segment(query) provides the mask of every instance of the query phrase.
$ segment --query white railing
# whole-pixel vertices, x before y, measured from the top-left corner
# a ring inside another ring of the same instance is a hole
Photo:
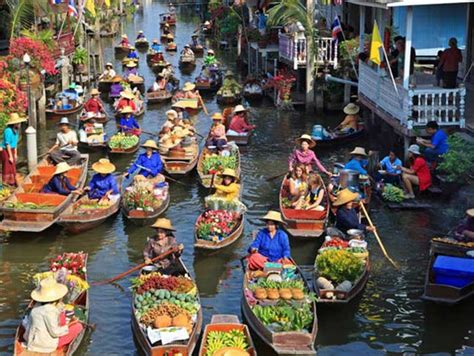
[[[330,65],[336,68],[338,64],[338,44],[333,41],[332,37],[318,37],[318,46],[317,65]]]
[[[462,128],[465,126],[465,101],[466,91],[464,87],[453,89],[446,89],[438,87],[420,88],[413,87],[407,90],[397,83],[397,92],[390,78],[384,69],[372,68],[368,65],[364,63],[359,63],[359,83],[358,90],[372,105],[388,114],[402,125],[408,129],[421,126],[425,126],[428,121],[437,121],[439,125],[450,126],[458,126]]]

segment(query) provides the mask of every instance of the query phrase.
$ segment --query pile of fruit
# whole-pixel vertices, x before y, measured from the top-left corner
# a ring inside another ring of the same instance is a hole
[[[133,209],[148,211],[152,212],[160,207],[167,196],[167,188],[160,190],[160,196],[155,194],[158,190],[153,188],[153,185],[146,182],[139,182],[141,183],[136,183],[132,186],[127,188],[123,196],[123,201],[124,205],[130,210],[135,210]]]
[[[9,208],[18,209],[39,210],[51,210],[56,208],[56,205],[46,204],[38,204],[31,202],[5,202],[4,207]]]
[[[208,210],[199,217],[196,223],[196,229],[198,238],[200,239],[217,242],[223,240],[228,237],[236,225],[240,215],[236,212],[220,210]]]
[[[94,210],[101,209],[106,209],[110,207],[112,203],[111,201],[107,200],[103,200],[99,201],[95,200],[84,199],[76,206],[75,211],[81,213],[93,213]]]
[[[4,186],[0,189],[0,202],[6,200],[11,194],[13,190],[10,187]]]
[[[386,184],[384,187],[382,194],[382,197],[385,201],[399,203],[403,201],[404,199],[404,190],[391,184]]]
[[[234,348],[246,351],[249,346],[246,336],[243,331],[237,329],[233,329],[225,332],[223,331],[209,331],[206,338],[206,342],[205,347],[206,349],[205,356],[212,356],[218,351],[224,348]]]
[[[117,133],[110,138],[109,143],[108,143],[110,148],[115,149],[123,149],[123,150],[131,148],[137,145],[139,141],[139,137],[134,135],[128,135],[124,133]]]
[[[280,301],[275,305],[257,305],[253,307],[253,312],[265,326],[272,330],[277,332],[310,330],[313,322],[313,313],[310,304],[306,303],[295,305],[291,305],[284,301]]]
[[[211,174],[211,172],[216,172],[216,174],[221,173],[225,168],[236,169],[237,167],[237,155],[234,153],[232,151],[230,156],[224,156],[217,154],[209,154],[205,155],[202,164],[202,170],[204,174]]]
[[[185,327],[189,334],[192,329],[192,318],[189,312],[180,307],[170,303],[161,303],[143,312],[143,314],[139,311],[135,314],[141,323],[148,327],[152,327],[156,329],[165,328],[172,326],[175,327]]]
[[[184,276],[167,276],[156,272],[145,275],[142,275],[138,278],[132,279],[132,287],[136,294],[141,295],[148,291],[153,291],[162,289],[178,293],[182,293],[195,294],[196,290],[196,286],[192,280]]]

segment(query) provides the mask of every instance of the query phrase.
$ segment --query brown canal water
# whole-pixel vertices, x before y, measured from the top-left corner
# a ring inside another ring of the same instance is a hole
[[[318,309],[319,332],[316,343],[320,355],[418,354],[423,353],[441,355],[453,354],[474,355],[474,306],[466,305],[448,308],[427,304],[420,300],[428,256],[429,238],[447,233],[468,205],[473,206],[474,190],[466,188],[450,201],[437,203],[430,211],[392,212],[375,202],[371,214],[388,250],[402,268],[395,271],[381,253],[374,238],[369,237],[372,269],[369,283],[361,298],[343,309]],[[203,206],[203,200],[208,192],[199,186],[195,172],[183,180],[189,187],[171,184],[171,204],[165,214],[177,228],[177,239],[185,244],[184,261],[195,277],[199,288],[206,322],[216,313],[240,314],[240,305],[242,274],[239,258],[244,255],[253,231],[261,227],[258,218],[271,208],[278,208],[279,180],[267,183],[266,178],[282,172],[287,168],[287,157],[293,147],[294,138],[307,131],[317,122],[329,126],[341,118],[337,115],[305,115],[299,112],[279,112],[268,102],[252,108],[253,120],[259,127],[250,145],[242,150],[243,201],[248,207],[245,234],[238,242],[226,249],[212,254],[200,253],[193,250],[193,225]],[[152,231],[146,227],[138,227],[129,223],[119,214],[94,230],[78,235],[67,235],[57,227],[38,234],[13,234],[0,239],[0,354],[11,354],[15,330],[29,301],[32,274],[47,269],[49,260],[64,251],[85,251],[89,253],[88,271],[91,282],[114,276],[141,262],[144,243]],[[126,278],[117,284],[90,288],[91,320],[98,328],[85,341],[78,354],[89,355],[136,355],[130,324],[131,316],[129,282]],[[165,5],[148,1],[143,14],[124,22],[124,30],[131,39],[142,28],[149,39],[159,36],[158,14],[165,11]],[[199,22],[195,7],[180,7],[176,39],[180,49],[188,41]],[[299,264],[312,265],[320,242],[292,242],[292,254]],[[145,116],[139,121],[146,131],[157,131],[164,121],[165,106],[148,107]],[[318,155],[326,165],[347,158],[350,146],[330,151],[319,151]],[[54,139],[54,123],[48,123],[48,130],[40,132],[41,153]],[[370,137],[357,142],[368,148],[383,149],[387,137]],[[146,85],[151,85],[154,76],[141,54],[139,71],[146,76]],[[104,40],[106,60],[112,60],[120,68],[119,61],[113,55],[114,40]],[[197,124],[200,134],[206,134],[211,121],[201,112]],[[133,157],[125,157],[114,160],[120,172],[126,168]],[[205,102],[211,113],[219,110],[214,98],[208,98]],[[231,68],[234,62],[229,54],[220,53],[219,57]],[[199,74],[182,75],[176,70],[182,84]],[[168,55],[171,62],[177,66],[178,54]],[[113,120],[106,125],[110,134],[115,130]],[[259,348],[259,355],[272,354],[264,348]],[[97,160],[100,154],[92,154],[91,161]]]

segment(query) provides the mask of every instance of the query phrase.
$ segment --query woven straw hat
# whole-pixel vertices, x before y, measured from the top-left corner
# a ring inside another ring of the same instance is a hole
[[[158,39],[154,38],[152,42],[152,43],[156,43],[157,44],[158,43]]]
[[[234,73],[232,71],[228,70],[227,72],[226,70],[225,77],[233,77],[234,75]]]
[[[112,67],[113,69],[113,64],[111,62],[107,62],[105,65],[105,67]]]
[[[54,175],[64,173],[68,171],[73,168],[66,162],[62,162],[58,163],[55,170]]]
[[[126,114],[133,113],[133,111],[132,107],[128,106],[127,106],[123,108],[120,113],[122,114]]]
[[[137,66],[137,64],[132,60],[131,60],[127,62],[126,67],[129,68],[133,68]]]
[[[243,107],[245,106],[238,104],[240,105],[237,105],[234,109],[234,111],[235,113],[248,111],[249,110]]]
[[[310,135],[306,134],[303,134],[302,136],[296,139],[296,143],[301,146],[302,142],[308,142],[310,148],[311,148],[316,146],[316,142],[312,139]]]
[[[90,95],[92,96],[96,95],[100,95],[100,93],[98,89],[94,88],[92,90],[91,88]]]
[[[365,148],[361,147],[355,147],[353,151],[350,152],[351,155],[356,155],[367,156],[367,154],[365,150]]]
[[[178,117],[178,113],[174,110],[170,110],[166,111],[166,114],[167,120],[173,120]]]
[[[108,174],[114,172],[116,169],[115,165],[111,163],[108,159],[102,158],[103,159],[99,159],[99,161],[92,164],[92,169],[98,173],[104,174]]]
[[[174,37],[172,33],[169,33],[166,37],[169,39],[174,39]]]
[[[112,78],[112,82],[116,83],[120,83],[122,80],[123,79],[119,76],[117,75]]]
[[[353,201],[359,197],[359,194],[351,191],[347,188],[345,188],[338,193],[336,199],[333,203],[333,206],[340,206],[350,202]]]
[[[221,174],[218,174],[222,177],[227,176],[231,177],[235,179],[237,179],[239,178],[235,170],[230,168],[226,168]]]
[[[26,118],[22,117],[17,113],[11,113],[9,119],[7,123],[7,125],[12,125],[24,122],[28,121],[27,120]]]
[[[208,54],[215,54],[214,50],[210,49],[208,50]]]
[[[211,118],[212,120],[217,121],[222,121],[223,119],[223,117],[221,113],[214,113]]]
[[[468,215],[470,217],[474,217],[474,208],[469,208],[471,209],[466,210],[466,215]]]
[[[353,115],[357,114],[360,110],[359,106],[353,103],[350,103],[346,105],[343,110],[345,114],[349,115]]]
[[[266,220],[274,221],[280,223],[285,224],[285,223],[282,218],[281,213],[276,211],[271,210],[269,211],[268,211],[266,215],[260,218],[260,220],[261,220],[268,221]]]
[[[124,38],[128,38],[127,34],[122,34],[122,36],[120,37]]]
[[[170,220],[165,218],[158,218],[153,225],[151,225],[152,228],[161,229],[171,231],[176,231],[172,224]]]
[[[53,278],[47,278],[40,281],[40,285],[36,289],[31,292],[31,298],[38,302],[51,302],[56,301],[64,297],[68,292],[67,286],[59,283]]]
[[[151,148],[156,150],[160,150],[159,149],[155,141],[153,140],[147,140],[142,146],[142,147],[147,148]]]
[[[194,90],[195,86],[195,84],[188,82],[187,81],[184,85],[182,90],[186,92],[187,91],[189,91]]]
[[[127,99],[135,99],[135,97],[133,93],[127,90],[128,91],[124,91],[120,92],[120,96]]]

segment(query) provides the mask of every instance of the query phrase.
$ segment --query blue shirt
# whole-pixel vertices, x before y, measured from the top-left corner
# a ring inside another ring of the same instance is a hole
[[[354,208],[348,209],[344,207],[340,207],[337,211],[336,216],[336,227],[340,230],[345,233],[350,229],[359,229],[365,231],[366,229],[366,225],[360,223],[359,218],[357,212]]]
[[[108,191],[112,191],[112,194],[119,194],[117,183],[115,177],[111,174],[104,175],[97,173],[92,178],[89,184],[90,191],[88,193],[88,197],[91,199],[99,199],[103,198]]]
[[[363,175],[367,175],[367,171],[363,168],[366,164],[366,161],[362,160],[358,160],[354,158],[353,157],[344,167],[345,169],[349,169],[357,171],[361,174]]]
[[[381,161],[380,162],[381,168],[387,171],[387,173],[392,174],[401,174],[401,170],[397,169],[398,166],[402,166],[402,163],[400,159],[396,158],[394,162],[392,163],[390,160],[389,156],[387,156]]]
[[[63,91],[63,95],[66,96],[69,100],[73,100],[77,101],[78,99],[78,94],[76,90],[74,89],[67,89]]]
[[[268,230],[269,229],[265,228],[259,231],[256,238],[251,245],[249,251],[254,248],[258,249],[258,252],[262,255],[268,258],[269,262],[275,262],[282,258],[289,258],[291,257],[289,241],[287,234],[283,230],[279,229],[276,232],[275,236],[272,239]]]
[[[129,131],[133,129],[139,129],[139,126],[137,122],[133,116],[131,116],[127,119],[126,117],[122,117],[120,120],[120,126],[121,131]]]
[[[138,57],[138,55],[136,51],[131,51],[127,56],[127,58],[133,59],[137,59]]]
[[[157,52],[161,51],[162,49],[160,44],[152,44],[151,49]]]
[[[146,153],[141,153],[133,164],[128,171],[129,174],[131,174],[140,168],[139,174],[145,177],[154,177],[161,173],[163,166],[160,156],[158,152],[154,152],[149,158]],[[149,170],[145,170],[137,166],[141,166],[146,168]]]
[[[4,131],[3,137],[2,148],[5,149],[8,144],[12,150],[17,148],[18,139],[19,135],[17,131],[10,127],[7,127]]]
[[[433,149],[437,154],[441,155],[447,153],[447,152],[449,148],[447,141],[448,137],[444,131],[440,129],[438,129],[434,134],[431,139],[431,142],[434,147]]]
[[[42,192],[45,193],[54,193],[67,196],[68,195],[73,191],[77,189],[77,188],[72,185],[69,180],[65,175],[61,174],[58,174],[53,176],[47,184],[43,187]]]

